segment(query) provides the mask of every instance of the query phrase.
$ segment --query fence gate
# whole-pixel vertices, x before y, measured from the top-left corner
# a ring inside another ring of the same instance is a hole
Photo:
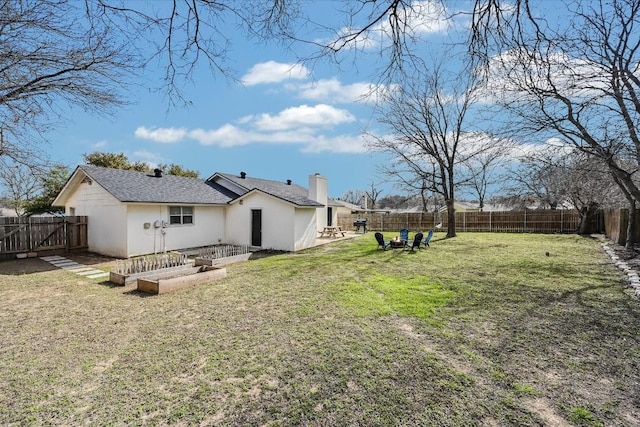
[[[20,253],[57,250],[62,251],[68,251],[87,248],[87,216],[70,216],[68,217],[0,217],[0,255],[5,257]]]

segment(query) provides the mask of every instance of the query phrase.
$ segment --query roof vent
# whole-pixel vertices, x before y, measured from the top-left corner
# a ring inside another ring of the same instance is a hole
[[[240,177],[241,179],[245,179],[246,177],[246,172],[242,171],[241,173],[240,171]]]
[[[291,179],[287,179],[286,183],[287,185],[291,185],[292,181]]]
[[[162,177],[162,170],[158,168],[154,169],[154,175],[157,179],[158,178]]]

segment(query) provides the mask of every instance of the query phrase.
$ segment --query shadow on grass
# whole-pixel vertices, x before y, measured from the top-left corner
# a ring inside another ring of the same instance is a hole
[[[108,280],[103,280],[105,281],[97,282],[96,284],[109,288],[125,288],[123,287],[125,286],[116,284]]]
[[[501,360],[510,360],[517,365],[521,354],[545,354],[558,355],[568,352],[573,355],[575,361],[584,359],[584,363],[593,365],[595,360],[601,359],[601,363],[595,364],[605,366],[610,355],[607,349],[611,346],[633,348],[633,340],[627,339],[640,333],[640,310],[638,302],[635,298],[629,298],[617,291],[622,285],[618,281],[606,285],[590,284],[575,289],[557,290],[521,285],[517,295],[494,295],[493,298],[502,298],[501,308],[495,311],[491,318],[500,331],[500,338],[484,347],[486,351]],[[620,328],[621,324],[629,325],[629,328]],[[481,303],[475,307],[483,311]]]
[[[38,258],[27,258],[25,259],[21,259],[0,261],[0,275],[19,275],[39,273],[59,270],[59,268],[54,266],[51,264]]]
[[[147,293],[140,291],[136,288],[130,288],[131,284],[127,286],[116,284],[108,280],[98,282],[95,284],[111,289],[117,289],[122,290],[122,294],[125,295],[138,296],[136,297],[145,298],[151,296],[156,296],[153,294]]]
[[[123,295],[134,296],[141,298],[145,298],[157,296],[159,295],[140,291],[137,289],[132,289],[127,291],[123,292]]]
[[[285,251],[273,250],[261,250],[259,251],[253,252],[249,258],[249,260],[255,260],[265,258],[282,255],[289,253]]]

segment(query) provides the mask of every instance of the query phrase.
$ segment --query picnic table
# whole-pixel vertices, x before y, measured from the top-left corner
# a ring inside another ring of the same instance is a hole
[[[331,237],[335,238],[340,237],[337,235],[341,234],[344,238],[345,234],[345,231],[341,230],[342,229],[338,226],[327,226],[321,231],[320,232],[320,237]]]

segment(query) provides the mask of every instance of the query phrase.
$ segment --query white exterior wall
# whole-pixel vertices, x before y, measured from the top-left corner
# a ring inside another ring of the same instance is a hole
[[[127,257],[128,252],[127,245],[127,207],[112,196],[97,183],[92,182],[92,184],[84,183],[79,184],[76,191],[71,195],[65,206],[66,215],[88,216],[88,250],[93,252],[116,257]]]
[[[290,251],[296,250],[294,233],[295,223],[295,208],[282,200],[260,193],[254,193],[242,198],[243,204],[241,205],[237,202],[227,208],[226,216],[227,232],[226,242],[232,244],[244,244],[251,245],[251,209],[262,209],[262,248]]]
[[[295,210],[295,250],[300,250],[315,246],[316,239],[318,238],[318,232],[323,229],[316,227],[317,222],[316,218],[317,212],[321,212],[321,209],[309,208],[299,208]]]
[[[331,208],[332,214],[332,222],[331,220],[332,225],[336,226],[338,221],[338,213],[340,208],[336,206],[332,206]],[[351,212],[352,211],[349,211],[349,215]],[[328,212],[328,207],[327,210]]]
[[[193,224],[177,225],[169,225],[169,205],[129,205],[128,214],[128,257],[133,256],[203,246],[209,246],[224,241],[224,207],[206,206],[194,206]],[[166,221],[167,227],[155,227],[155,221]],[[149,223],[149,228],[145,228],[145,223]]]

